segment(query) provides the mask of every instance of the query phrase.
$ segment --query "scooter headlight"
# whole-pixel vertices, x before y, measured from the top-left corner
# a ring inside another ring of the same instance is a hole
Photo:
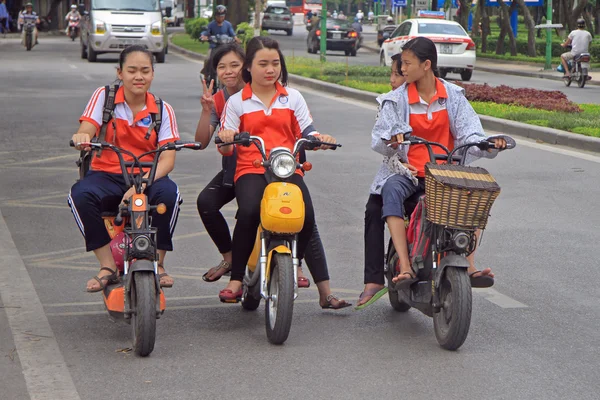
[[[467,233],[463,232],[458,232],[453,235],[453,240],[455,249],[462,250],[466,249],[469,245],[470,241],[470,237]]]
[[[296,169],[297,164],[295,158],[289,153],[282,153],[274,156],[271,161],[271,168],[274,174],[278,177],[284,179],[289,177],[293,175]]]
[[[136,251],[143,252],[147,251],[150,246],[150,239],[146,236],[143,235],[136,237],[133,242],[133,247]]]

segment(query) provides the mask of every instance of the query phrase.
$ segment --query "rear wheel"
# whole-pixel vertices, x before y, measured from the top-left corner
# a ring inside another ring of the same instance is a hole
[[[395,267],[398,260],[398,256],[396,252],[391,239],[390,240],[388,251],[389,254],[387,258],[388,262],[388,269],[386,275],[387,280],[389,285],[395,274]],[[409,310],[411,306],[403,301],[399,297],[399,292],[397,291],[388,290],[388,295],[390,303],[394,310],[401,312],[405,312]]]
[[[350,55],[354,57],[357,55],[357,51],[356,49],[352,49],[350,52]]]
[[[470,326],[472,307],[472,291],[468,274],[466,268],[447,267],[441,282],[440,293],[440,301],[442,306],[439,312],[433,314],[433,318],[435,334],[439,344],[444,348],[448,350],[457,350],[464,342],[468,334]]]
[[[461,73],[461,79],[464,81],[470,81],[472,77],[473,71],[474,70],[463,70]]]
[[[282,344],[287,340],[291,326],[293,313],[294,289],[294,276],[292,258],[290,254],[283,254],[275,253],[272,258],[270,278],[267,291],[268,297],[265,306],[265,317],[267,337],[270,343],[277,344]]]
[[[381,66],[385,67],[386,66],[386,62],[384,53],[383,50],[380,54],[380,66]]]
[[[578,82],[578,86],[579,88],[583,88],[585,85],[587,80],[588,72],[587,68],[585,68],[581,70],[581,71]]]
[[[156,331],[156,295],[155,276],[153,272],[149,271],[139,271],[133,273],[133,282],[131,294],[131,305],[133,312],[131,323],[133,336],[133,347],[136,354],[143,357],[147,356],[154,350]]]
[[[159,63],[164,63],[166,58],[166,51],[167,50],[163,49],[164,50],[158,53],[155,53],[156,62]]]
[[[254,311],[259,307],[261,299],[259,288],[259,284],[252,287],[244,287],[244,291],[245,291],[243,299],[241,303],[244,309],[250,311]],[[255,273],[259,273],[257,270]]]

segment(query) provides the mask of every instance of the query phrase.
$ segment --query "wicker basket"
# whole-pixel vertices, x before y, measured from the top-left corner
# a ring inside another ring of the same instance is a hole
[[[455,165],[427,163],[425,167],[425,178],[427,210],[427,219],[434,223],[455,228],[485,229],[492,204],[500,192],[500,187],[492,176],[484,168]]]

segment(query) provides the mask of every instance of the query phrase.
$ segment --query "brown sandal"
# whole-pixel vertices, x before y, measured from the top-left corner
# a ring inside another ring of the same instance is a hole
[[[96,275],[91,279],[95,279],[101,286],[97,289],[86,289],[88,293],[93,293],[102,291],[107,285],[118,281],[118,271],[107,267],[101,267],[99,271],[105,270],[111,272],[111,274],[100,277]]]
[[[212,268],[203,275],[202,274],[202,279],[206,282],[215,282],[219,280],[222,276],[226,274],[230,271],[232,267],[230,263],[224,260],[222,260],[218,266]],[[221,275],[214,279],[208,279],[207,276],[211,271],[216,272],[220,270],[221,269],[225,270],[224,271]]]
[[[335,295],[331,294],[327,296],[327,302],[325,305],[321,304],[320,305],[322,309],[332,309],[336,310],[352,306],[352,304],[338,298]],[[336,300],[337,301],[337,305],[332,305],[332,300]]]
[[[161,278],[165,277],[169,277],[171,276],[167,274],[163,264],[158,264],[158,267],[163,268],[164,272],[158,275],[159,283],[160,287],[169,288],[173,287],[173,283],[169,284],[164,284],[160,283]]]

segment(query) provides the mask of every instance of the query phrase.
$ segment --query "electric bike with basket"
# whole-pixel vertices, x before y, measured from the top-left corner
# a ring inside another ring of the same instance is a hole
[[[166,204],[150,205],[143,188],[144,183],[149,188],[154,182],[158,162],[161,152],[171,150],[179,151],[184,148],[196,150],[202,149],[199,142],[173,142],[137,156],[126,150],[106,142],[93,141],[88,143],[76,143],[83,148],[90,148],[94,151],[112,151],[117,154],[126,187],[134,186],[136,190],[135,194],[118,207],[117,211],[110,209],[101,209],[105,225],[112,240],[111,245],[115,262],[121,273],[120,279],[116,282],[107,284],[103,291],[103,299],[110,318],[114,320],[122,320],[132,326],[133,351],[140,356],[148,356],[154,349],[156,333],[156,321],[164,313],[166,302],[163,291],[160,287],[158,269],[158,255],[156,245],[157,230],[151,226],[153,212],[163,214],[167,211]],[[87,169],[91,155],[78,164],[82,175]],[[155,158],[150,162],[140,161],[149,154]],[[146,169],[150,170],[148,177],[143,178]],[[132,161],[125,161],[124,154],[130,157]],[[75,143],[71,140],[70,145],[74,147]]]
[[[297,163],[297,155],[302,149],[311,150],[322,145],[330,146],[334,150],[342,145],[321,142],[314,136],[299,139],[292,150],[285,147],[273,148],[268,156],[265,152],[265,147],[262,138],[244,133],[235,135],[234,142],[224,144],[218,136],[215,141],[220,146],[235,144],[245,146],[256,145],[263,159],[253,161],[255,167],[264,167],[267,184],[261,201],[260,214],[260,223],[254,249],[249,259],[243,283],[242,308],[252,311],[259,307],[261,298],[265,299],[265,321],[267,337],[272,344],[282,344],[287,340],[291,327],[294,301],[298,295],[298,282],[297,271],[299,264],[297,249],[298,234],[304,226],[305,213],[303,196],[299,187],[289,182],[289,178],[295,174],[296,170],[310,171],[313,167],[309,162]]]
[[[515,148],[515,141],[507,135],[490,136],[484,141],[464,144],[449,152],[443,145],[416,137],[406,137],[403,145],[426,145],[431,160],[425,167],[425,195],[415,194],[404,203],[408,206],[417,201],[416,207],[412,213],[407,233],[410,262],[418,280],[409,285],[392,283],[392,278],[398,274],[398,255],[390,238],[385,268],[390,303],[396,311],[407,312],[412,306],[433,319],[435,335],[439,344],[445,349],[456,350],[465,342],[470,327],[472,304],[471,282],[467,270],[469,263],[467,257],[476,249],[478,240],[476,231],[486,227],[490,209],[501,188],[484,168],[465,166],[466,156],[469,148],[476,147],[483,151],[495,148],[491,139],[501,138],[506,140],[506,149]],[[432,145],[442,149],[445,154],[434,154]],[[438,160],[445,162],[438,164]]]

